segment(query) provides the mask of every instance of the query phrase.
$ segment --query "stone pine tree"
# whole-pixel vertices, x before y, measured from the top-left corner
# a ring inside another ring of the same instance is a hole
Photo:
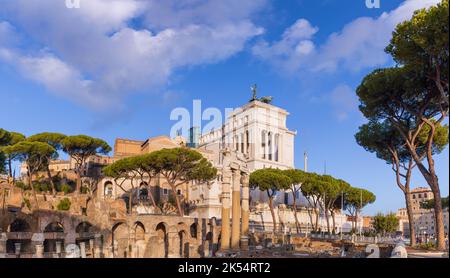
[[[147,189],[148,195],[155,209],[159,208],[158,207],[150,186],[153,179],[157,177],[158,173],[157,173],[155,165],[156,161],[156,156],[152,153],[146,154],[135,157],[133,161],[133,166],[134,164],[133,170],[140,178],[141,183],[145,182]]]
[[[29,186],[32,190],[36,205],[37,209],[39,206],[35,190],[32,182],[34,174],[41,170],[47,161],[53,157],[56,157],[57,153],[53,147],[46,143],[38,142],[23,141],[11,146],[9,146],[4,148],[4,152],[8,155],[12,155],[16,156],[19,160],[23,162],[27,165],[28,179]]]
[[[23,134],[16,132],[9,132],[10,136],[9,135],[9,140],[6,145],[8,145],[10,146],[18,143],[25,140],[25,136]],[[6,160],[8,173],[8,177],[13,181],[13,184],[15,182],[14,175],[12,168],[12,165],[13,161],[17,158],[13,155],[6,155]]]
[[[10,141],[11,136],[10,132],[7,131],[1,128],[0,129],[0,173],[6,173],[6,167],[5,169],[6,163],[6,154],[2,151],[2,147],[7,146],[9,141]]]
[[[57,152],[62,150],[62,143],[61,145],[62,140],[66,137],[64,134],[56,133],[45,132],[43,133],[36,134],[27,138],[28,141],[37,142],[41,142],[46,143],[52,146]],[[51,186],[53,195],[56,195],[57,190],[51,174],[50,167],[50,160],[48,160],[45,164],[44,166],[47,174],[47,177]]]
[[[289,177],[291,181],[290,190],[292,194],[293,198],[293,207],[297,233],[301,233],[301,229],[297,214],[297,205],[299,201],[298,196],[301,191],[301,186],[306,180],[308,178],[307,173],[301,170],[295,169],[290,169],[288,170],[284,170],[283,173]]]
[[[111,148],[106,142],[101,139],[91,137],[84,135],[78,135],[74,136],[68,136],[61,140],[62,150],[68,154],[75,162],[75,172],[77,176],[76,191],[75,189],[76,194],[80,194],[81,184],[81,178],[83,169],[86,167],[86,162],[89,157],[99,154],[106,154],[110,152]]]
[[[428,9],[416,11],[412,19],[399,24],[393,33],[392,39],[386,50],[398,64],[396,68],[377,70],[365,78],[357,92],[361,102],[360,109],[369,120],[388,120],[397,130],[403,139],[406,147],[421,173],[432,191],[435,201],[435,228],[437,240],[437,249],[445,250],[444,228],[440,189],[433,156],[434,138],[439,125],[448,117],[449,107],[449,73],[449,13],[448,0],[443,0],[442,2]],[[423,128],[428,128],[428,134],[426,138],[425,163],[421,160],[417,146],[419,140],[418,136]]]
[[[181,186],[186,185],[193,181],[201,183],[209,182],[217,177],[217,169],[206,159],[198,152],[194,150],[186,148],[175,148],[171,149],[164,149],[153,152],[153,158],[155,163],[153,165],[155,172],[161,174],[161,176],[165,178],[170,187],[176,203],[179,215],[183,217],[184,213],[181,203],[180,197],[178,194],[178,190]]]
[[[415,228],[413,216],[412,201],[410,191],[412,172],[416,165],[414,160],[406,147],[403,139],[397,130],[388,121],[380,122],[372,121],[359,128],[359,132],[355,136],[356,140],[360,146],[364,147],[368,151],[376,154],[378,158],[383,160],[392,167],[395,177],[396,185],[401,189],[404,194],[409,223],[410,242],[411,246],[415,246]],[[442,151],[448,143],[448,126],[437,125],[438,129],[434,137],[434,145],[433,152],[438,153]],[[424,159],[426,155],[426,138],[428,134],[427,128],[423,128],[419,137],[417,149],[420,159]]]
[[[321,197],[322,189],[322,183],[318,180],[320,179],[320,175],[313,173],[306,173],[306,177],[301,187],[301,193],[305,196],[307,201],[309,205],[308,212],[308,217],[309,215],[312,230],[317,232],[319,228],[318,226],[319,220],[319,213]],[[312,217],[314,213],[314,218]]]
[[[257,188],[267,194],[269,203],[269,207],[271,212],[273,223],[273,232],[275,233],[277,229],[277,223],[274,210],[274,198],[279,190],[289,190],[292,183],[291,179],[280,170],[267,168],[263,169],[257,170],[250,174],[249,184],[251,188]]]
[[[352,231],[356,231],[357,227],[357,223],[358,217],[362,209],[366,206],[375,202],[376,196],[371,192],[367,190],[361,188],[351,187],[347,192],[344,202],[345,208],[349,212],[353,219],[352,224]]]
[[[129,194],[128,199],[128,213],[132,214],[133,201],[134,185],[134,181],[137,176],[137,172],[133,171],[136,167],[136,157],[128,157],[119,160],[103,168],[103,174],[114,179],[116,185],[120,187],[125,194],[128,191]],[[126,181],[130,181],[131,187],[129,190],[126,189],[123,185]]]

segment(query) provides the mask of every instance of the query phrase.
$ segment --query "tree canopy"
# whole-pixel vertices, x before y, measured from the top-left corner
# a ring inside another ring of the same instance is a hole
[[[369,121],[380,123],[387,122],[394,127],[403,141],[404,147],[410,156],[410,166],[414,162],[433,192],[434,197],[437,201],[435,205],[435,224],[438,246],[441,250],[445,248],[444,235],[444,229],[439,182],[433,156],[441,151],[448,143],[448,126],[440,126],[448,116],[449,108],[449,83],[448,79],[449,47],[448,41],[449,35],[449,19],[448,0],[443,0],[438,4],[427,9],[417,10],[411,19],[403,22],[396,27],[389,45],[385,49],[397,63],[396,67],[375,70],[364,78],[356,93],[361,101],[360,110]],[[377,151],[378,157],[387,157],[382,151]]]
[[[386,215],[382,214],[383,213],[378,213],[373,219],[373,224],[372,222],[373,227],[378,234],[382,234],[382,235],[395,233],[397,230],[399,226],[399,220],[395,214],[394,213],[390,213]]]
[[[177,187],[195,180],[200,183],[209,182],[217,176],[217,170],[200,152],[186,148],[174,148],[172,149],[163,149],[147,154],[121,159],[103,169],[104,174],[113,178],[125,180],[134,178],[138,176],[144,178],[145,173],[149,179],[160,173],[166,179],[171,188],[176,201],[179,214],[183,216],[183,212],[177,191]]]

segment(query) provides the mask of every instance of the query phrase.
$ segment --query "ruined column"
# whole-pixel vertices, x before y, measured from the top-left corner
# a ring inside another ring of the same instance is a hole
[[[43,233],[34,233],[32,236],[31,240],[35,250],[35,255],[33,255],[37,258],[43,258],[44,256],[44,245],[45,237]]]
[[[248,249],[248,245],[249,237],[248,239],[249,225],[249,178],[248,174],[243,174],[241,179],[242,185],[242,190],[243,188],[242,195],[241,216],[242,217],[241,236],[241,249],[247,251]]]
[[[235,250],[239,249],[240,233],[240,192],[241,178],[240,171],[235,170],[234,172],[233,170],[233,190],[232,195],[232,225],[231,244],[231,248]]]
[[[82,241],[79,243],[81,258],[86,258],[86,246],[84,241]]]
[[[230,192],[231,174],[230,169],[223,169],[222,196],[221,194],[222,202],[222,207],[221,218],[222,222],[221,229],[221,250],[225,251],[230,248]]]
[[[2,258],[6,257],[7,247],[7,237],[6,233],[0,233],[0,258]]]
[[[44,245],[42,244],[39,244],[35,245],[36,252],[35,257],[38,258],[44,258]]]
[[[103,254],[103,247],[102,236],[100,234],[96,234],[95,236],[94,249],[94,257],[97,258],[101,258]]]

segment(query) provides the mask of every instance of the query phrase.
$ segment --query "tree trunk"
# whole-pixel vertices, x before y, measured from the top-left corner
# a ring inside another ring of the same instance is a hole
[[[334,210],[331,210],[332,224],[333,225],[332,232],[334,234],[336,234],[335,227],[336,227],[335,220],[335,214]]]
[[[29,170],[29,185],[32,191],[36,204],[36,208],[39,210],[39,205],[36,192],[33,186],[32,181],[32,172],[31,174]]]
[[[56,196],[56,188],[52,178],[50,170],[48,166],[47,167],[47,174],[49,181],[51,185],[52,191],[52,195],[55,196]]]
[[[176,187],[172,185],[171,184],[172,191],[175,198],[177,207],[179,214],[179,216],[183,217],[184,215],[178,195],[176,191]]]
[[[428,164],[428,170],[424,165],[416,151],[414,147],[408,139],[409,138],[404,138],[407,142],[408,151],[410,152],[416,164],[432,191],[434,196],[435,224],[435,233],[437,240],[437,249],[441,251],[446,249],[445,243],[444,232],[443,214],[441,200],[440,190],[439,185],[438,178],[435,173],[435,168],[432,150],[433,142],[433,138],[435,131],[435,127],[429,124],[430,128],[430,133],[428,137],[427,146],[427,151],[426,156]]]
[[[324,211],[326,220],[327,228],[327,232],[330,233],[331,233],[330,228],[329,213],[327,208],[325,208]]]
[[[416,243],[415,231],[414,222],[413,211],[411,203],[412,203],[411,199],[411,195],[408,189],[406,193],[405,191],[405,198],[407,211],[409,224],[410,241],[410,245],[411,247],[415,247]]]
[[[9,176],[12,180],[13,177],[12,172],[12,159],[10,158],[8,158],[8,172]]]
[[[314,231],[318,231],[319,229],[318,225],[319,221],[319,211],[318,213],[317,208],[314,209],[315,215],[315,224]]]
[[[308,214],[310,219],[311,229],[315,228],[314,227],[314,224],[311,210],[308,208]]]
[[[275,235],[276,229],[276,218],[273,206],[273,197],[269,197],[269,205],[272,217],[273,223],[273,232]]]
[[[296,224],[296,229],[297,233],[300,233],[300,226],[297,215],[296,199],[296,195],[294,190],[293,192],[293,204],[294,216]]]
[[[433,192],[434,198],[434,209],[435,223],[435,227],[437,243],[437,249],[441,251],[445,250],[446,246],[445,245],[444,229],[443,220],[443,214],[442,203],[439,186],[438,185],[434,188]],[[436,178],[436,182],[437,184],[437,180]]]
[[[80,170],[76,170],[75,172],[76,172],[77,181],[76,182],[76,187],[75,191],[76,195],[80,195],[79,194],[81,190],[81,177]]]

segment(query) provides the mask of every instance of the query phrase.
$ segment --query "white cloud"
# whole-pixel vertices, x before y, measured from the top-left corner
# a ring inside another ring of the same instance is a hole
[[[338,121],[343,121],[349,118],[350,114],[357,112],[358,102],[356,95],[352,89],[348,85],[344,84],[340,84],[333,90],[327,98],[330,102],[333,108],[333,111]]]
[[[311,25],[310,22],[305,19],[299,19],[292,26],[285,30],[280,41],[270,44],[264,41],[258,43],[252,48],[253,54],[262,59],[271,61],[280,66],[282,66],[289,70],[296,70],[308,55],[313,53],[315,48],[314,43],[310,40],[317,31],[318,33],[318,28]]]
[[[364,17],[358,18],[347,24],[338,32],[331,34],[323,44],[313,47],[313,36],[318,28],[310,28],[311,24],[305,19],[301,19],[285,31],[281,40],[273,43],[261,42],[253,48],[254,55],[279,67],[288,71],[295,72],[300,70],[319,71],[327,71],[332,72],[339,68],[351,71],[358,71],[365,68],[384,65],[389,61],[389,57],[384,51],[391,37],[392,32],[397,24],[410,18],[415,10],[437,4],[440,0],[406,0],[398,7],[390,12],[386,12],[377,18]],[[286,40],[286,34],[297,34],[301,34],[290,40]],[[304,29],[307,35],[301,36]]]
[[[188,0],[181,3],[177,1],[129,0],[81,0],[81,7],[77,9],[67,9],[62,1],[43,0],[39,1],[18,0],[4,3],[0,15],[0,34],[0,61],[6,62],[16,67],[26,77],[42,84],[53,93],[91,107],[102,109],[120,105],[124,97],[133,92],[148,92],[166,86],[173,72],[184,67],[217,62],[226,59],[243,50],[249,40],[262,33],[263,29],[254,25],[251,20],[251,15],[263,6],[267,0],[243,1]],[[2,44],[3,37],[20,37],[26,44]],[[219,13],[213,4],[218,4],[226,13],[215,19]],[[246,10],[233,13],[240,3]],[[19,48],[23,45],[28,48]]]

